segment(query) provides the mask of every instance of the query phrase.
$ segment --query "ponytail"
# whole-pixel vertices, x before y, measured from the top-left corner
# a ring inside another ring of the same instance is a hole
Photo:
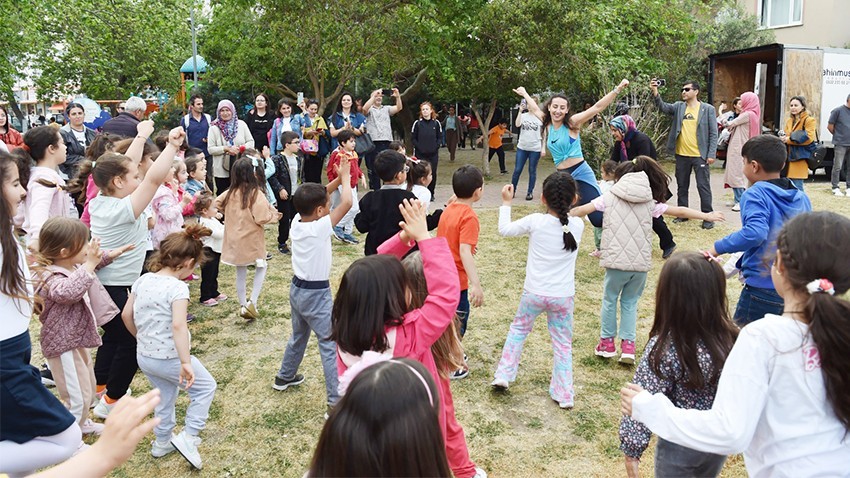
[[[160,244],[159,250],[154,252],[147,264],[147,269],[155,273],[166,267],[177,269],[188,260],[194,260],[196,266],[204,263],[203,238],[211,236],[211,230],[198,223],[193,223],[185,226],[183,230],[169,234]]]
[[[670,177],[654,159],[644,155],[640,155],[629,161],[624,161],[617,166],[614,172],[615,181],[618,181],[626,174],[634,172],[643,172],[647,175],[652,193],[653,200],[659,203],[664,203],[668,200]]]
[[[550,211],[555,212],[559,218],[563,231],[564,250],[571,252],[578,249],[578,245],[576,240],[569,228],[569,211],[576,198],[577,192],[577,186],[575,181],[569,173],[565,171],[556,171],[550,175],[544,180],[543,187],[543,196]]]

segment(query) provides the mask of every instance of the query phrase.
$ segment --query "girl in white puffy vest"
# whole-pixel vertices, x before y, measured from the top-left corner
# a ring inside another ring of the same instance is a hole
[[[601,314],[601,329],[600,340],[595,350],[596,355],[605,358],[616,356],[615,339],[618,335],[621,340],[620,363],[633,364],[635,360],[635,349],[637,305],[645,285],[647,274],[652,265],[652,218],[664,215],[710,221],[724,221],[723,214],[719,212],[705,213],[684,207],[669,206],[665,204],[670,178],[656,162],[647,156],[638,156],[634,160],[621,163],[614,172],[615,183],[611,190],[588,204],[572,209],[569,213],[574,216],[585,216],[596,211],[604,212],[600,264],[606,269]],[[618,298],[620,303],[620,326],[617,330],[617,304]]]

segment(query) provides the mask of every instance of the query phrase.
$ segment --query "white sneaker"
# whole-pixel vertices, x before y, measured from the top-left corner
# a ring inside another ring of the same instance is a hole
[[[735,203],[734,206],[732,206],[731,210],[734,212],[740,212],[740,205],[739,203]]]
[[[507,380],[495,378],[491,383],[491,386],[498,391],[505,391],[509,388],[509,384]]]
[[[171,443],[174,447],[191,465],[197,469],[202,469],[202,460],[197,448],[201,441],[199,437],[188,435],[185,430],[171,439]]]
[[[82,434],[88,434],[101,435],[105,425],[98,423],[94,422],[90,419],[87,419],[80,427]]]
[[[111,410],[115,404],[108,404],[106,401],[106,396],[104,395],[100,400],[93,410],[93,414],[97,417],[103,419],[107,418]]]
[[[845,195],[841,192],[840,188],[834,188],[832,191],[834,196],[843,196]]]
[[[476,466],[475,468],[475,472],[476,472],[473,478],[488,478],[488,476],[486,472],[481,468]]]
[[[170,440],[164,444],[161,443],[157,440],[153,440],[152,443],[151,453],[154,458],[160,458],[165,456],[175,451],[175,448],[172,444]],[[172,440],[174,437],[172,434]]]

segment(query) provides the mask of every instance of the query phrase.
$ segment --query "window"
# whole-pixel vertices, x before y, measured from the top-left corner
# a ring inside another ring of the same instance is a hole
[[[761,28],[769,28],[800,24],[802,23],[802,8],[803,0],[760,0],[759,16]]]

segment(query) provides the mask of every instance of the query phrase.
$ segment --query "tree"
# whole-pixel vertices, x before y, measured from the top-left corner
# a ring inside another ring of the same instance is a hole
[[[5,18],[0,23],[0,38],[4,39],[3,54],[0,58],[0,97],[8,101],[12,111],[19,120],[23,120],[23,113],[18,104],[13,91],[16,81],[22,78],[29,67],[33,46],[37,37],[34,33],[34,26],[38,24],[38,12],[33,2],[24,2],[16,0],[0,0],[0,11],[4,12]]]

